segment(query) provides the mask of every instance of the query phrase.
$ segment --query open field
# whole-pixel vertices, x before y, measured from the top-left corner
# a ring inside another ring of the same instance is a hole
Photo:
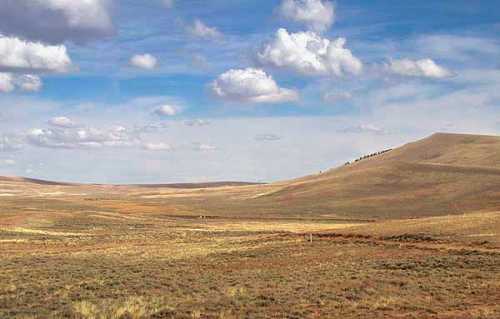
[[[328,221],[211,219],[132,216],[128,214],[103,213],[28,213],[25,220],[14,222],[11,218],[1,219],[0,237],[0,318],[324,318],[364,318],[367,313],[376,318],[497,318],[500,314],[500,213],[486,214],[491,228],[483,224],[470,227],[469,235],[478,232],[476,237],[453,236],[453,232],[441,234],[439,230],[450,224],[461,224],[462,217],[450,217],[419,223],[415,221],[384,222],[365,224]],[[412,223],[413,227],[402,227],[401,223]]]
[[[332,171],[295,180],[263,185],[232,184],[182,185],[76,185],[11,178],[0,178],[0,318],[367,318],[437,318],[500,318],[500,176],[498,164],[498,139],[463,135],[439,135]]]

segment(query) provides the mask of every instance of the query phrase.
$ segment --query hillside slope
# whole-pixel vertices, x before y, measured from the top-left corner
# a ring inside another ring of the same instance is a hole
[[[320,175],[310,176],[283,184],[278,190],[257,199],[262,204],[280,203],[295,212],[321,212],[345,217],[368,218],[401,218],[431,216],[447,214],[457,214],[471,211],[500,208],[500,137],[439,133],[419,141],[405,145],[392,151],[332,170]]]
[[[281,218],[339,218],[353,220],[398,219],[450,215],[481,211],[500,211],[500,137],[452,134],[435,134],[422,140],[404,145],[389,152],[369,158],[319,174],[288,181],[259,185],[226,183],[177,185],[80,185],[11,178],[0,179],[1,189],[0,210],[15,212],[20,210],[33,211],[50,208],[56,211],[73,212],[77,210],[132,214],[148,214],[152,216],[204,216],[262,218],[276,217]]]

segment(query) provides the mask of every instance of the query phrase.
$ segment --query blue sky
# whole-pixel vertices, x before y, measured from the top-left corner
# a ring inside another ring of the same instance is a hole
[[[238,1],[216,0],[91,0],[80,3],[68,0],[51,0],[36,4],[29,0],[9,1],[0,16],[0,175],[18,175],[49,179],[89,182],[130,183],[229,180],[271,181],[304,175],[329,168],[362,154],[402,144],[438,131],[496,134],[500,132],[500,15],[497,1],[340,1],[314,0]]]

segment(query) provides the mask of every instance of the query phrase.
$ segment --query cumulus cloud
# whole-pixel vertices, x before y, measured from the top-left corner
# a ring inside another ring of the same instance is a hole
[[[196,19],[193,23],[193,24],[187,27],[187,31],[193,36],[200,38],[207,39],[218,39],[222,38],[222,34],[217,28],[208,26],[200,20]]]
[[[129,60],[130,65],[139,68],[143,69],[150,70],[154,69],[157,65],[157,60],[153,55],[149,54],[137,54],[139,55],[135,55]]]
[[[134,134],[134,132],[129,132],[125,127],[117,126],[109,129],[85,128],[68,128],[34,129],[30,130],[26,136],[28,143],[35,146],[47,148],[75,149],[86,148],[117,147],[128,147],[137,145],[140,141],[139,137]]]
[[[146,143],[142,146],[145,150],[154,151],[168,151],[172,149],[172,147],[168,144],[161,142],[157,143]]]
[[[60,73],[69,71],[73,63],[67,53],[67,48],[63,45],[47,45],[37,42],[28,42],[15,37],[8,37],[0,35],[0,71],[23,72],[23,71],[40,72],[55,72]]]
[[[437,64],[431,59],[412,60],[408,59],[403,59],[399,60],[392,60],[388,66],[388,68],[392,73],[405,76],[417,77],[438,78],[436,79],[449,77],[453,75],[451,71]]]
[[[333,4],[329,1],[315,0],[283,0],[279,9],[280,14],[287,19],[306,25],[311,30],[318,32],[326,31],[333,24],[335,17],[335,12]]]
[[[342,76],[346,74],[351,74],[358,75],[362,70],[363,64],[358,58],[354,56],[350,50],[344,47],[346,42],[346,38],[339,38],[332,40],[324,38],[313,32],[306,32],[290,33],[285,29],[282,28],[277,31],[273,40],[265,45],[257,55],[258,60],[263,64],[291,70],[298,73],[306,75],[323,76]]]
[[[154,113],[159,116],[173,116],[178,115],[181,111],[179,107],[174,105],[167,104],[157,107],[154,111]]]
[[[212,90],[215,95],[220,98],[239,102],[262,103],[277,103],[295,101],[299,98],[298,93],[292,89],[280,88],[273,78],[260,69],[247,68],[245,69],[232,69],[220,75],[211,85]]]
[[[14,91],[16,88],[26,92],[34,92],[39,91],[42,87],[42,82],[39,76],[29,74],[21,75],[16,75],[8,72],[6,73],[0,73],[0,92],[6,93]]]
[[[72,120],[66,117],[62,116],[60,117],[55,117],[51,118],[48,122],[51,126],[58,127],[67,128],[71,128],[76,126],[76,123]]]
[[[110,36],[115,32],[109,10],[111,0],[87,0],[83,1],[65,0],[3,0],[0,12],[0,29],[4,34],[17,36],[37,41],[41,41],[51,43],[61,43],[68,40],[79,43]]]

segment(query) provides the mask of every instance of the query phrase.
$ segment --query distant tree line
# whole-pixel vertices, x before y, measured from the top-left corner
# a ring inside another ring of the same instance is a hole
[[[386,153],[392,150],[393,149],[387,149],[378,152],[366,155],[363,156],[352,161],[349,161],[345,163],[346,166],[360,161],[363,160],[376,156]]]

